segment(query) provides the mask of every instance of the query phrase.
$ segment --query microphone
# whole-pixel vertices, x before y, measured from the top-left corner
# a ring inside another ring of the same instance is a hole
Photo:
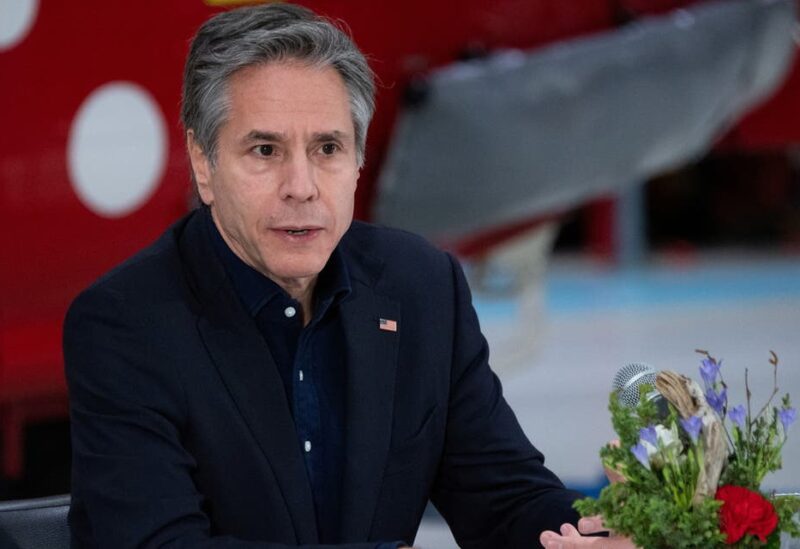
[[[640,386],[649,385],[653,390],[641,397],[655,403],[660,417],[665,418],[669,415],[668,401],[655,389],[657,373],[653,367],[645,363],[629,363],[622,367],[615,375],[611,385],[618,394],[618,399],[624,407],[635,408],[640,400]]]

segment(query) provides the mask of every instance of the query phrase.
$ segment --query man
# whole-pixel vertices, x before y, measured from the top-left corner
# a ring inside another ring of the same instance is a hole
[[[373,105],[374,84],[366,60],[342,31],[302,7],[274,4],[229,11],[206,22],[195,37],[186,63],[182,115],[193,176],[203,206],[175,224],[157,242],[99,280],[74,301],[64,325],[64,351],[71,403],[73,447],[73,502],[70,519],[76,547],[272,548],[339,544],[351,548],[400,548],[413,540],[428,498],[438,506],[462,548],[535,547],[541,532],[578,519],[570,505],[578,495],[565,489],[522,433],[487,362],[488,353],[457,261],[410,234],[352,222],[354,194]]]

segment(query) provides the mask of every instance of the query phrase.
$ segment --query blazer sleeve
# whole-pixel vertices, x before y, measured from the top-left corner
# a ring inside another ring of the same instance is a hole
[[[449,405],[444,451],[431,499],[447,521],[459,545],[464,549],[521,548],[539,547],[539,534],[546,529],[557,530],[565,522],[576,524],[579,516],[572,508],[572,503],[583,495],[566,489],[556,475],[544,466],[544,457],[528,440],[503,396],[500,381],[489,367],[487,343],[481,332],[467,283],[459,264],[450,256],[454,281],[455,319]]]
[[[195,460],[182,444],[182,433],[187,429],[184,397],[177,369],[161,360],[151,360],[150,341],[156,328],[137,318],[136,307],[112,290],[94,288],[81,295],[70,308],[64,326],[64,358],[70,398],[73,463],[73,507],[70,516],[74,548],[87,547],[96,548],[287,549],[287,545],[210,536],[210,521],[203,511],[203,499],[192,480]],[[354,549],[376,549],[382,545],[373,542],[343,546]],[[323,547],[304,544],[309,549]],[[74,538],[78,530],[82,539]]]

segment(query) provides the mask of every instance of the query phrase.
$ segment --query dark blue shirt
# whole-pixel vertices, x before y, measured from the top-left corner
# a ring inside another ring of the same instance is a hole
[[[314,291],[313,317],[304,328],[302,306],[274,282],[245,263],[232,252],[219,233],[210,217],[206,215],[216,250],[239,298],[246,309],[253,317],[268,346],[281,377],[289,406],[293,416],[300,448],[303,455],[313,494],[320,543],[337,543],[339,538],[341,482],[344,462],[344,393],[345,389],[344,348],[341,324],[333,310],[350,291],[350,283],[346,267],[337,249],[320,275]]]
[[[340,318],[336,310],[340,302],[349,295],[351,288],[347,267],[337,246],[319,277],[314,290],[312,319],[304,328],[302,307],[277,284],[245,263],[231,251],[217,229],[206,208],[207,222],[216,251],[244,307],[254,318],[280,374],[289,406],[293,416],[299,444],[312,489],[320,543],[331,544],[340,542],[340,505],[342,490],[341,481],[344,475],[345,409],[345,346]],[[379,544],[378,549],[397,548],[401,543]]]

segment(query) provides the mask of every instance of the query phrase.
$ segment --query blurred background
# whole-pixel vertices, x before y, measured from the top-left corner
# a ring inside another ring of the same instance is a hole
[[[796,54],[800,40],[796,0],[463,0],[459,2],[392,2],[311,0],[300,2],[325,15],[345,21],[379,78],[378,110],[370,130],[366,163],[357,192],[356,217],[413,230],[458,255],[465,265],[494,366],[524,429],[567,485],[594,495],[605,485],[597,452],[613,435],[606,409],[613,374],[625,363],[640,361],[697,377],[701,348],[722,359],[731,403],[744,403],[744,368],[748,368],[756,406],[772,392],[771,349],[780,357],[778,387],[800,399],[800,67]],[[64,3],[35,0],[0,0],[0,219],[0,500],[69,493],[69,429],[60,342],[62,318],[71,299],[97,276],[147,244],[191,207],[191,189],[178,116],[183,61],[193,32],[211,14],[246,2],[199,0]],[[800,431],[784,447],[784,469],[767,480],[768,487],[783,491],[800,491]],[[428,548],[456,546],[432,508],[424,520],[417,543]]]

